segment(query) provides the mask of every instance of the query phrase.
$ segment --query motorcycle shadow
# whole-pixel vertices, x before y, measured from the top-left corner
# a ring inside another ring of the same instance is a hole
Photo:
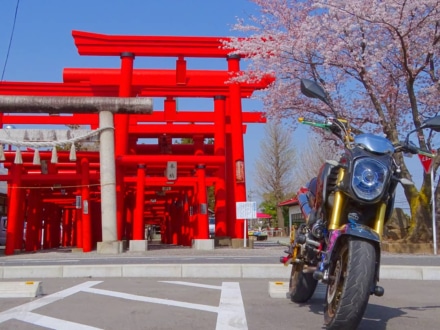
[[[385,307],[387,306],[372,304],[368,304],[366,311],[362,320],[357,330],[366,330],[370,329],[383,330],[387,329],[387,325],[389,320],[400,317],[408,313],[399,308]]]
[[[369,330],[373,329],[378,330],[386,330],[388,322],[393,319],[400,317],[407,314],[404,310],[405,308],[395,308],[369,303],[365,312],[362,320],[357,329],[358,330]],[[303,307],[308,306],[310,311],[315,314],[323,316],[324,305],[326,286],[319,284],[314,294],[310,300],[305,304],[299,304]],[[324,325],[321,329],[325,329]]]

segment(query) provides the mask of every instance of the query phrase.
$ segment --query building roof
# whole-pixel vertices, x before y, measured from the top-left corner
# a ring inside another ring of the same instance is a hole
[[[291,206],[298,205],[298,199],[296,197],[292,197],[291,199],[286,200],[279,203],[278,206]]]
[[[272,218],[272,216],[268,214],[257,212],[257,220],[258,218],[267,219]]]

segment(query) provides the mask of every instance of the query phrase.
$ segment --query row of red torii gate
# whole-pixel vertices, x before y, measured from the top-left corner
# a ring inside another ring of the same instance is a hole
[[[270,76],[256,83],[229,83],[229,79],[240,72],[240,57],[223,48],[222,41],[228,38],[211,37],[120,36],[72,31],[74,41],[80,55],[120,57],[120,67],[107,69],[87,68],[64,68],[62,83],[0,81],[0,141],[1,145],[0,158],[8,172],[0,176],[0,181],[7,181],[8,197],[7,217],[8,221],[5,254],[12,254],[19,250],[34,251],[39,249],[66,246],[76,247],[88,252],[96,248],[100,253],[120,253],[123,249],[122,241],[130,241],[130,249],[145,249],[145,225],[160,224],[162,243],[190,246],[195,242],[209,239],[207,188],[212,186],[215,196],[216,237],[228,237],[232,239],[246,239],[243,223],[236,215],[236,202],[246,201],[243,136],[247,123],[266,123],[262,112],[242,112],[242,99],[250,97],[255,90],[266,88],[273,80]],[[176,57],[175,69],[134,69],[135,58],[148,57]],[[225,58],[225,70],[187,70],[186,58]],[[180,110],[176,108],[176,98],[206,98],[212,100],[212,108],[205,111]],[[137,103],[155,98],[163,101],[163,110],[152,110],[151,106],[145,111],[132,111],[130,101]],[[11,125],[32,125],[39,128],[11,129]],[[117,105],[108,118],[109,100]],[[52,128],[58,125],[71,127],[60,132]],[[189,144],[175,143],[182,139],[193,141]],[[88,131],[75,130],[76,127],[90,127]],[[99,137],[100,143],[93,143],[93,137]],[[93,146],[84,151],[86,145]]]

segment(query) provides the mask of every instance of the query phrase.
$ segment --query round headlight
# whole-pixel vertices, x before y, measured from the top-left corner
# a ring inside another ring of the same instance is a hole
[[[372,200],[376,198],[382,194],[387,176],[388,170],[386,166],[380,162],[374,159],[368,158],[363,158],[355,162],[354,169],[352,180],[352,186],[355,193],[359,198],[367,200]]]

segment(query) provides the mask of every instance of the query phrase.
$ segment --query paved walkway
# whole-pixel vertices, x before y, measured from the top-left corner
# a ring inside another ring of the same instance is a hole
[[[234,248],[222,247],[211,250],[198,250],[188,247],[163,245],[158,242],[152,242],[149,246],[149,250],[142,252],[132,252],[128,251],[117,255],[102,255],[94,251],[87,253],[77,252],[71,249],[56,249],[41,251],[34,253],[20,253],[13,256],[0,256],[0,279],[24,278],[67,277],[214,277],[268,278],[284,280],[290,277],[290,267],[286,267],[279,262],[279,258],[284,255],[285,247],[276,243],[279,241],[288,242],[288,237],[273,237],[266,241],[255,242],[254,248]],[[380,275],[381,279],[439,280],[440,280],[440,256],[431,254],[395,254],[383,251],[381,258],[381,268]],[[223,256],[239,258],[262,256],[274,261],[269,264],[243,264],[235,262],[235,264],[215,263],[215,259]],[[163,258],[164,263],[147,264],[143,263],[131,264],[121,261],[127,257],[132,258],[138,257]],[[212,263],[191,263],[192,257],[212,257]],[[104,265],[93,264],[93,259],[112,258],[112,263]],[[69,263],[73,259],[90,259],[87,265],[81,265]],[[171,257],[182,259],[182,263],[166,264]],[[44,265],[45,260],[58,261],[56,265]],[[9,261],[22,261],[22,266],[10,265]]]

